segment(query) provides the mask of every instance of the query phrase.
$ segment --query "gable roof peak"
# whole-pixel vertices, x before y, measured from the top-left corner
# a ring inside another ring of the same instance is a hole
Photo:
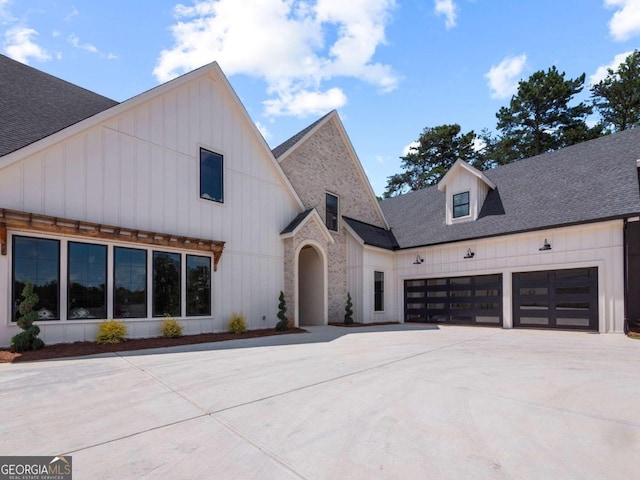
[[[447,185],[460,170],[468,172],[482,181],[492,190],[496,189],[496,184],[492,181],[481,171],[470,165],[459,157],[454,164],[439,182],[438,181],[437,187],[439,191],[445,191]]]
[[[334,109],[312,123],[273,149],[272,152],[275,158],[278,159],[288,152],[301,142],[313,130],[326,120],[333,115],[337,115],[337,111]]]

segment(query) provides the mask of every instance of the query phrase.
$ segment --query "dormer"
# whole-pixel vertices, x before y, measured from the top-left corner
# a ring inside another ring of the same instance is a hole
[[[437,185],[438,190],[446,193],[446,224],[451,225],[464,222],[477,220],[482,205],[489,191],[495,189],[496,185],[483,173],[459,158]]]

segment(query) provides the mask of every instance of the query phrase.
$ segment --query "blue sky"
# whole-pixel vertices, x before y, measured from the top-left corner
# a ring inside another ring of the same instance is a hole
[[[555,65],[571,79],[586,72],[588,82],[601,77],[607,66],[615,67],[627,53],[640,47],[640,0],[218,0],[88,1],[0,0],[0,51],[34,67],[111,98],[122,101],[213,60],[217,60],[272,148],[332,109],[338,110],[377,195],[383,193],[387,177],[399,171],[400,157],[409,144],[417,139],[423,128],[448,123],[459,123],[464,131],[495,127],[495,113],[510,100],[519,79]]]

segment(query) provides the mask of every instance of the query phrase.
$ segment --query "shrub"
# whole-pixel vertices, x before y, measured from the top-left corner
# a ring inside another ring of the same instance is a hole
[[[96,338],[96,342],[99,344],[114,344],[123,342],[127,333],[127,327],[123,322],[114,320],[107,320],[100,324]]]
[[[277,316],[279,320],[275,327],[276,331],[285,331],[288,327],[288,320],[286,316],[286,302],[283,291],[280,290],[278,310],[279,309]]]
[[[14,351],[19,352],[30,350],[37,350],[43,348],[46,344],[37,336],[40,332],[40,328],[32,323],[38,319],[38,314],[33,309],[39,300],[38,295],[33,292],[33,284],[28,280],[21,294],[24,300],[20,303],[18,310],[21,316],[17,319],[17,324],[23,331],[14,336],[11,340],[11,345]]]
[[[181,324],[174,318],[167,316],[161,325],[162,335],[167,338],[175,338],[183,336],[183,328]]]
[[[245,318],[242,314],[237,313],[233,313],[228,323],[228,330],[233,333],[238,334],[242,334],[246,332],[247,328]]]
[[[347,300],[345,308],[344,324],[352,324],[354,323],[353,318],[353,311],[352,306],[353,308],[352,300],[350,294],[351,293],[348,293]]]

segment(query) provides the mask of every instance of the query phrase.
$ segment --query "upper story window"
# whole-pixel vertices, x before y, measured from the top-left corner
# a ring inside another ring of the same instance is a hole
[[[464,217],[469,215],[470,211],[469,191],[453,195],[453,218],[457,218]]]
[[[329,230],[338,231],[338,197],[335,195],[326,192],[326,218],[325,222],[327,227]]]
[[[224,202],[223,173],[223,156],[205,149],[201,147],[200,152],[200,198],[222,203]]]

